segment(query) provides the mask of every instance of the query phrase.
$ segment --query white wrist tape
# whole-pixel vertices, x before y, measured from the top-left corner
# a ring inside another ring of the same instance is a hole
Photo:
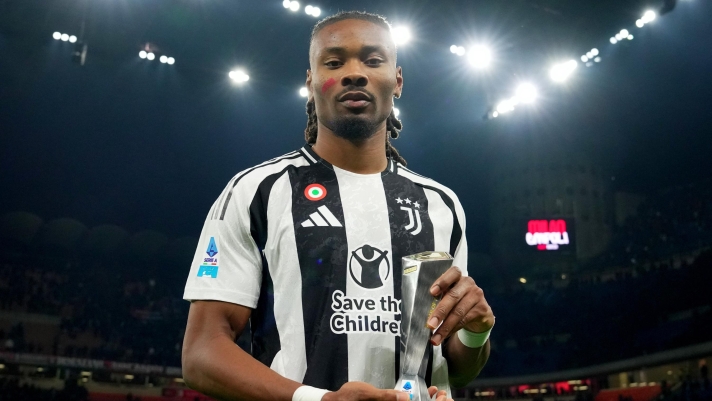
[[[328,390],[321,389],[309,386],[300,386],[294,393],[292,397],[292,401],[320,401],[325,394],[329,392]]]
[[[457,332],[458,337],[462,344],[470,348],[478,348],[483,346],[487,341],[489,339],[492,328],[482,333],[477,333],[471,332],[463,328]]]

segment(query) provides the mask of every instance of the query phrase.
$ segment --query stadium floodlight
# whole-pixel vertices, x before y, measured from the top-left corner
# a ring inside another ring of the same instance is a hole
[[[67,41],[69,40],[69,35],[67,34],[62,34],[60,38],[61,40],[66,42]]]
[[[296,1],[292,0],[290,3],[289,9],[294,12],[298,11],[300,7],[300,5],[298,1]]]
[[[527,281],[526,278],[522,277],[520,277],[519,280],[520,283],[525,284],[526,284]]]
[[[509,99],[501,101],[498,105],[497,104],[496,111],[500,114],[504,114],[506,113],[514,110],[514,102],[513,102]]]
[[[497,118],[499,115],[500,114],[496,111],[494,111],[493,113],[492,111],[492,116],[493,118]]]
[[[478,69],[482,69],[487,67],[491,64],[492,58],[492,54],[488,47],[481,45],[472,47],[468,53],[467,58],[470,64],[474,67]]]
[[[643,19],[640,19],[636,20],[636,25],[638,28],[642,28],[645,24],[642,20]]]
[[[289,9],[291,4],[291,0],[284,0],[282,4],[284,8],[285,8]]]
[[[629,31],[626,29],[622,29],[620,32],[620,36],[624,38],[628,36],[629,35]]]
[[[588,57],[587,55],[582,55],[581,57],[581,61],[583,62],[587,62],[589,58]]]
[[[562,82],[566,81],[577,67],[578,63],[573,59],[565,62],[556,64],[550,68],[550,77],[553,81],[558,82]]]
[[[171,65],[175,64],[175,59],[173,57],[169,57],[167,58],[167,62],[170,66]]]
[[[530,83],[521,83],[517,88],[515,92],[515,99],[520,103],[524,103],[526,104],[534,102],[538,96],[536,87]]]
[[[311,6],[312,5],[307,5],[305,8],[305,13],[314,17],[319,17],[319,16],[321,13],[321,11],[319,7]]]
[[[60,32],[54,32],[52,36],[55,40],[60,40],[62,35]]]
[[[248,81],[249,79],[249,75],[248,75],[242,70],[233,70],[229,72],[229,76],[234,82],[239,83],[243,83]]]
[[[410,41],[412,37],[411,32],[409,28],[404,26],[400,26],[391,28],[391,33],[394,40],[397,45],[405,44]]]
[[[69,38],[69,42],[72,43],[76,43],[77,41],[77,37],[73,35],[72,34]]]
[[[631,34],[627,36],[628,41],[629,40],[633,40],[634,38],[635,37]]]
[[[160,62],[163,63],[167,63],[167,56],[163,55],[161,55],[159,59]]]
[[[451,45],[450,48],[451,53],[452,53],[458,56],[462,56],[466,53],[466,49],[464,47],[456,45]]]
[[[599,50],[596,48],[592,48],[594,49],[590,49],[592,50],[590,51],[593,56],[597,56],[599,54]]]
[[[139,57],[142,59],[145,59],[147,56],[147,52],[143,50],[142,49],[139,53]]]
[[[455,45],[451,45],[450,48],[451,53],[452,53],[458,56],[463,56],[466,52],[465,48],[461,46]]]
[[[155,59],[155,54],[151,52],[148,52],[147,55],[147,59],[152,61],[153,60]]]
[[[299,95],[302,97],[308,97],[309,94],[308,89],[309,88],[303,87],[299,89]]]
[[[597,63],[601,61],[601,57],[597,57],[594,59],[594,63],[595,62]]]
[[[616,44],[617,43],[617,39],[615,37],[611,37],[610,39],[610,43],[612,44]]]
[[[394,107],[393,110],[394,115],[396,118],[399,117],[400,114],[400,110],[398,108]]]
[[[655,20],[656,16],[657,16],[655,12],[651,10],[647,10],[649,11],[646,11],[641,19],[644,24],[646,24]]]

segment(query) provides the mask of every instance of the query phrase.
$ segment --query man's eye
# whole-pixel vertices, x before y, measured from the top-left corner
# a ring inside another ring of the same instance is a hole
[[[382,64],[384,61],[380,59],[376,58],[374,58],[366,60],[366,64],[369,65],[376,66]]]
[[[337,67],[341,65],[341,62],[337,60],[333,60],[325,63],[326,66],[331,67]]]

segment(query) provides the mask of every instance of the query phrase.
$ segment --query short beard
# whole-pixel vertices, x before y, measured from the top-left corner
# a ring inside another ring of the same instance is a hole
[[[370,119],[356,116],[349,116],[347,117],[340,117],[332,121],[332,127],[329,127],[336,136],[343,138],[355,144],[359,144],[374,136],[379,125]]]

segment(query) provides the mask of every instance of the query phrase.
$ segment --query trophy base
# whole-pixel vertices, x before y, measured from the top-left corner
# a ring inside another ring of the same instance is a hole
[[[408,393],[411,401],[430,401],[431,398],[428,392],[428,388],[423,378],[415,375],[404,375],[399,378],[395,389]]]

